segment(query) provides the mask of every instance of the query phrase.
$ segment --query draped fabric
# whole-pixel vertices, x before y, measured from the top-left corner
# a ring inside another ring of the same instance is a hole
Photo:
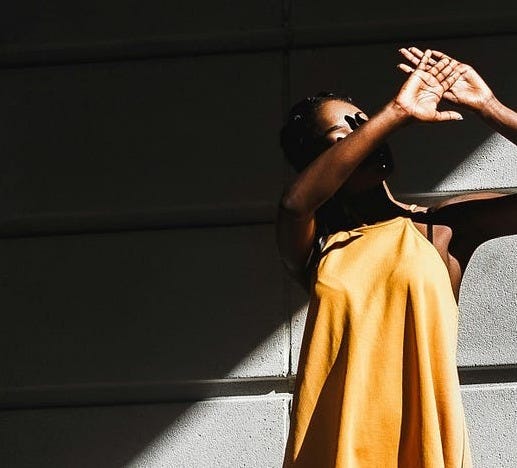
[[[400,217],[329,236],[323,248],[315,277],[304,334],[294,395],[290,430],[283,467],[337,468],[412,467],[438,468],[471,467],[470,455],[456,364],[458,310],[445,264],[434,247],[416,228],[410,219]]]

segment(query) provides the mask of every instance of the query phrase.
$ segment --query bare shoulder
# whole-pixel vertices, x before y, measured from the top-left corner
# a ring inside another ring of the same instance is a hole
[[[464,263],[468,260],[476,248],[483,243],[491,239],[504,236],[517,234],[517,193],[483,192],[472,192],[451,198],[437,204],[428,211],[430,220],[433,224],[445,225],[451,228],[452,232],[450,251],[457,256],[461,257]]]
[[[473,228],[480,228],[490,236],[489,231],[493,231],[493,237],[516,233],[517,229],[517,222],[512,219],[517,212],[517,193],[509,193],[480,191],[463,194],[440,202],[433,206],[428,211],[434,221],[440,224],[446,224],[454,228],[471,230]],[[500,227],[504,225],[507,226],[501,231]]]
[[[442,201],[433,206],[430,210],[432,212],[436,212],[445,207],[452,205],[462,204],[468,202],[479,200],[489,200],[507,196],[510,195],[507,193],[499,192],[477,191],[455,196],[451,198]],[[462,206],[456,207],[461,209]]]

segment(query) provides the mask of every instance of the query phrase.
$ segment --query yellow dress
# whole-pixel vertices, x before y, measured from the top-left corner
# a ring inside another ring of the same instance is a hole
[[[441,468],[471,467],[470,454],[456,364],[458,310],[445,264],[434,247],[416,228],[409,218],[398,218],[329,236],[323,249],[315,278],[304,334],[292,409],[291,424],[283,467],[336,468],[371,468],[410,467]]]

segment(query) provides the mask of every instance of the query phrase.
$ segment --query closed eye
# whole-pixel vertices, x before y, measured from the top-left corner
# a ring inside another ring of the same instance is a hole
[[[335,131],[346,127],[343,125],[334,125],[325,131],[323,136],[325,136]]]

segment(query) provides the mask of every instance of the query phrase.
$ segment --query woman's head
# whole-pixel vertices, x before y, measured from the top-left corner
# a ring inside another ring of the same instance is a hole
[[[306,98],[294,105],[289,113],[287,121],[281,131],[281,144],[286,158],[295,169],[300,172],[323,152],[340,140],[346,137],[367,120],[367,116],[356,106],[352,103],[352,99],[346,96],[326,92],[322,92],[313,97]],[[365,158],[345,183],[343,189],[356,193],[364,190],[368,190],[382,182],[391,172],[393,168],[393,163],[389,147],[384,143]]]
[[[324,92],[312,97],[308,97],[294,105],[289,113],[287,121],[281,131],[281,144],[286,158],[299,173],[324,151],[351,133],[359,126],[367,120],[366,115],[352,103],[352,99],[345,96]],[[385,177],[391,172],[393,166],[390,149],[387,145],[383,144],[363,160],[343,185],[336,195],[323,204],[316,214],[318,231],[328,233],[353,224],[353,209],[346,200],[352,194],[359,195],[381,185]]]
[[[325,108],[327,103],[338,102],[350,107],[350,115],[361,111],[353,105],[350,97],[327,92],[320,92],[316,96],[308,97],[298,102],[291,108],[286,123],[281,130],[280,137],[281,146],[287,159],[296,170],[300,172],[321,153],[334,143],[325,134],[329,122],[325,118]]]

